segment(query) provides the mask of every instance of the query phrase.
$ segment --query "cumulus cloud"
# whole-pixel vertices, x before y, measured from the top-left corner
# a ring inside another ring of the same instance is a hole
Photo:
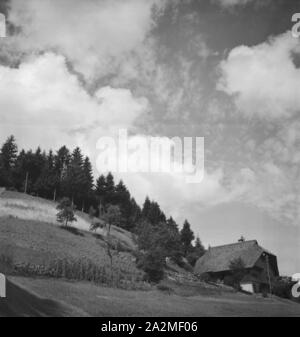
[[[284,117],[288,117],[297,113],[300,111],[300,97],[299,93],[300,81],[300,70],[293,61],[293,55],[300,53],[300,45],[298,40],[292,37],[291,32],[286,33],[270,39],[266,42],[252,47],[240,46],[233,49],[229,54],[227,59],[221,62],[220,68],[221,72],[221,77],[217,88],[224,91],[228,94],[232,95],[239,110],[249,117],[253,116],[257,116],[268,119]]]
[[[130,128],[138,116],[146,111],[148,107],[148,101],[144,98],[135,98],[129,89],[107,87],[100,88],[92,95],[85,90],[76,76],[70,73],[66,64],[66,59],[62,56],[51,53],[47,53],[36,57],[31,57],[25,61],[17,68],[12,68],[0,66],[0,108],[1,134],[5,136],[8,125],[10,132],[21,138],[23,146],[40,143],[50,148],[54,141],[58,145],[62,144],[63,140],[69,143],[83,142],[82,132],[86,141],[90,140],[92,134],[94,138],[101,136],[101,132],[106,134],[114,132],[120,127]]]
[[[12,0],[10,5],[9,20],[15,25],[21,28],[21,32],[16,38],[18,42],[18,47],[25,51],[34,50],[45,50],[54,49],[62,53],[72,61],[76,70],[81,73],[88,79],[92,79],[96,76],[106,75],[115,70],[126,56],[130,52],[139,46],[144,40],[154,24],[153,15],[153,6],[156,6],[158,12],[163,9],[164,0],[88,0],[84,1],[78,0],[29,0],[25,1],[19,0]]]
[[[130,189],[134,194],[138,202],[142,204],[145,199],[146,195],[158,201],[166,213],[170,214],[181,221],[183,216],[187,216],[191,212],[195,213],[200,212],[204,209],[213,207],[220,204],[225,204],[244,199],[247,193],[254,184],[256,180],[255,173],[251,170],[247,168],[240,170],[230,182],[228,185],[224,183],[226,176],[223,168],[221,167],[214,170],[205,170],[203,179],[200,183],[194,184],[188,184],[184,175],[173,173],[169,174],[163,173],[153,173],[117,174],[118,178],[123,178]]]

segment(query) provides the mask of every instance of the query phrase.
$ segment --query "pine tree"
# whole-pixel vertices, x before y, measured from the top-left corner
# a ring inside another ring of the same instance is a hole
[[[51,150],[48,155],[45,163],[41,173],[35,183],[34,190],[36,190],[38,194],[44,197],[51,199],[55,199],[56,197],[56,192],[59,180],[59,178],[57,174],[56,173],[54,165],[54,158],[53,153]]]
[[[70,162],[67,168],[66,174],[62,183],[64,193],[71,198],[72,202],[78,203],[83,201],[83,192],[84,188],[85,178],[83,167],[83,157],[80,149],[78,147],[73,151]]]
[[[158,203],[153,201],[150,201],[148,197],[147,197],[145,201],[142,213],[142,216],[146,218],[152,225],[155,225],[161,222],[166,222],[166,218],[164,213],[162,212]]]
[[[56,157],[55,155],[54,161],[55,169],[60,181],[62,181],[65,177],[68,165],[69,165],[71,158],[70,152],[68,148],[66,146],[62,146],[57,152]]]
[[[131,198],[130,203],[131,201],[131,212],[129,220],[130,227],[129,225],[130,230],[133,230],[140,221],[141,220],[142,212],[141,208],[140,207],[136,202],[134,198]]]
[[[13,182],[13,170],[17,157],[17,153],[18,151],[14,136],[10,136],[3,145],[0,152],[0,186],[2,185],[6,187],[10,187],[14,185]]]
[[[76,163],[79,167],[82,167],[83,165],[83,156],[80,148],[78,147],[76,147],[73,152],[72,155],[72,163]]]
[[[122,180],[115,187],[114,203],[118,205],[119,205],[122,215],[122,220],[121,227],[125,228],[125,229],[129,230],[131,226],[132,226],[130,222],[130,218],[132,210],[131,196],[127,188],[124,184]]]
[[[114,178],[111,172],[109,172],[106,177],[105,190],[105,204],[114,204],[115,192],[115,185]]]
[[[198,235],[195,242],[195,251],[197,255],[198,259],[199,258],[204,255],[205,251],[205,249]]]
[[[43,170],[47,164],[47,158],[46,153],[42,151],[40,147],[39,146],[35,152],[35,153],[30,154],[32,158],[29,158],[29,164],[28,173],[30,176],[31,181],[33,185],[33,189],[32,189],[35,193],[39,193],[38,192],[35,188],[36,183],[39,178],[41,175]]]
[[[82,194],[83,194],[82,209],[83,212],[86,208],[87,209],[87,211],[93,202],[93,194],[94,180],[92,170],[92,166],[90,161],[88,157],[87,156],[84,160],[83,165],[83,170],[84,178]]]
[[[194,235],[193,231],[192,231],[189,223],[186,219],[185,221],[182,230],[180,231],[181,241],[182,242],[185,256],[187,255],[192,246],[192,242],[194,239],[195,238]]]
[[[6,170],[10,170],[13,168],[15,161],[17,157],[17,153],[18,151],[14,136],[9,136],[6,141],[3,145],[1,149],[0,155],[1,159],[1,163],[2,167]]]
[[[142,216],[146,219],[147,219],[150,211],[151,206],[151,202],[148,196],[147,196],[143,205],[142,212]]]
[[[89,193],[92,191],[94,184],[94,180],[92,170],[92,166],[90,161],[88,157],[87,156],[84,160],[83,166],[83,170],[85,179],[85,190],[88,194]]]
[[[26,167],[25,169],[26,163],[26,153],[24,149],[18,154],[14,167],[13,174],[14,185],[16,189],[20,191],[22,190],[23,192],[22,186],[23,186],[26,175]]]
[[[96,195],[100,197],[100,198],[104,198],[104,197],[106,190],[106,181],[104,175],[100,175],[98,179],[96,181],[96,189],[95,191]]]
[[[179,233],[178,225],[172,217],[172,215],[166,222],[167,226],[176,231]]]

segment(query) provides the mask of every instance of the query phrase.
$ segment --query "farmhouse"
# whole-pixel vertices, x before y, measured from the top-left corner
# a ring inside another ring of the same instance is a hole
[[[207,252],[198,260],[195,266],[195,273],[198,275],[208,274],[212,279],[224,281],[224,277],[232,275],[233,272],[229,265],[237,259],[241,259],[244,265],[244,276],[240,283],[241,288],[244,290],[252,293],[268,291],[270,284],[279,274],[276,256],[260,246],[258,244],[256,240],[251,240],[249,241],[240,241],[236,243],[213,247],[209,248]]]

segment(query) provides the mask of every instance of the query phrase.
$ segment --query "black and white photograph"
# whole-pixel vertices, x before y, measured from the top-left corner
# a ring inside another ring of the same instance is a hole
[[[129,335],[140,332],[186,332],[200,335],[200,317],[300,317],[300,0],[0,0],[0,321],[6,317],[95,317],[98,333],[115,333]],[[142,319],[140,326],[134,318]]]

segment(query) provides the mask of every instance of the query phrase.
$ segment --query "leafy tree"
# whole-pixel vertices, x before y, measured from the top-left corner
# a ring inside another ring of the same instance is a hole
[[[191,244],[195,237],[193,232],[191,229],[189,222],[186,219],[183,226],[183,227],[180,233],[181,237],[181,243],[182,241],[185,257],[193,245],[191,245]]]
[[[75,209],[73,204],[72,203],[69,198],[62,198],[57,207],[57,211],[58,209],[59,211],[57,214],[57,221],[64,224],[66,226],[68,226],[68,223],[72,222],[77,221],[77,220],[74,213]]]
[[[182,247],[179,232],[169,226],[165,223],[160,223],[154,226],[144,219],[143,219],[137,228],[137,233],[138,237],[137,241],[140,252],[139,262],[138,264],[140,268],[144,270],[152,281],[156,281],[163,276],[163,269],[166,257],[170,257],[177,262],[181,262],[182,252]],[[158,269],[158,273],[156,274],[153,269],[155,265]]]
[[[110,233],[111,226],[119,226],[122,220],[122,215],[119,206],[115,205],[109,205],[106,212],[103,217],[103,220],[107,223],[109,227],[108,232]]]
[[[140,250],[149,250],[152,246],[155,240],[155,231],[153,227],[147,220],[143,219],[142,219],[140,223],[138,225],[136,229],[137,235],[137,243]]]
[[[137,266],[143,270],[146,274],[147,276],[147,280],[153,282],[158,282],[163,278],[164,274],[164,266],[165,260],[163,255],[161,251],[155,247],[151,248],[151,249],[144,253],[139,256]]]
[[[176,229],[168,227],[165,223],[160,223],[158,227],[156,229],[156,244],[165,257],[169,257],[173,259],[175,262],[180,263],[183,254],[181,240],[179,232]]]
[[[231,271],[231,278],[229,281],[230,284],[228,285],[232,285],[238,289],[240,288],[240,283],[243,278],[246,274],[245,264],[241,257],[237,258],[236,258],[231,261],[230,260],[229,268]]]

